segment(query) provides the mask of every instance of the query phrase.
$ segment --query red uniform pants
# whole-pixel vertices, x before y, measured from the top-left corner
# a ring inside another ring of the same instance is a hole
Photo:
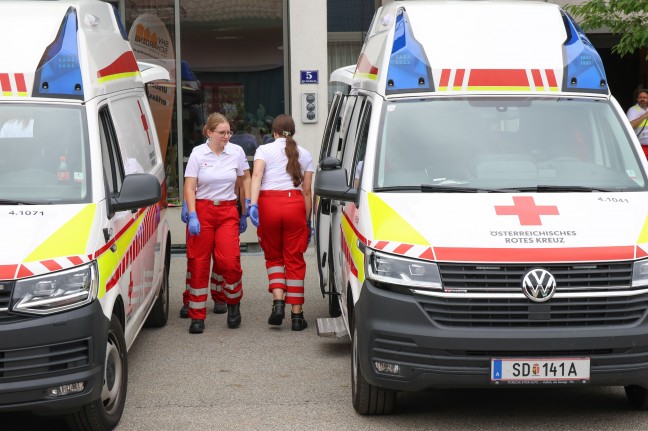
[[[213,260],[216,274],[222,275],[223,280],[222,288],[225,302],[229,304],[239,303],[243,296],[242,285],[242,271],[240,261],[239,219],[235,201],[220,202],[217,206],[212,201],[198,199],[196,203],[196,210],[200,226],[200,234],[187,237],[187,248],[188,270],[190,274],[189,305],[189,318],[194,319],[205,319],[207,300],[211,275],[211,261]]]
[[[304,304],[304,282],[306,266],[303,255],[307,248],[310,232],[306,225],[305,205],[303,196],[299,190],[288,190],[286,191],[261,191],[258,199],[259,213],[259,226],[257,230],[261,246],[264,252],[269,282],[268,290],[281,289],[285,291],[285,303],[290,304]]]
[[[224,281],[222,276],[216,273],[216,268],[214,262],[210,280],[210,291],[212,299],[216,303],[225,303],[223,291]],[[183,291],[182,297],[183,305],[189,305],[190,285],[191,273],[189,267],[189,258],[187,258],[187,265],[186,278],[185,291]],[[188,227],[186,230],[186,243],[188,242],[189,234]]]

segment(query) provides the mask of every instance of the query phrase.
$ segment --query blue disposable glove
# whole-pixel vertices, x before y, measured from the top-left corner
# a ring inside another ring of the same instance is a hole
[[[313,231],[312,227],[311,222],[310,220],[307,220],[306,224],[308,228],[308,245],[310,244],[312,236],[313,236]]]
[[[186,201],[183,201],[181,215],[181,221],[186,224],[187,224],[189,220],[189,214],[187,205]]]
[[[198,235],[200,232],[200,223],[197,216],[196,211],[189,213],[188,220],[188,228],[191,236],[192,235]]]
[[[241,234],[245,232],[247,228],[247,215],[245,214],[241,214],[240,218],[239,229],[239,234]]]
[[[251,203],[251,200],[249,199],[245,199],[245,211],[248,216],[249,214],[249,207]]]
[[[258,205],[256,204],[251,204],[248,209],[248,213],[251,221],[254,226],[258,228],[259,222],[259,216]]]

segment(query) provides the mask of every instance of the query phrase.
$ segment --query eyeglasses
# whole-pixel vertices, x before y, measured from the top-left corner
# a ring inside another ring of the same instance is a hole
[[[220,136],[231,135],[229,136],[233,135],[233,132],[229,130],[225,131],[218,131],[212,130],[212,132],[214,132],[220,135]]]

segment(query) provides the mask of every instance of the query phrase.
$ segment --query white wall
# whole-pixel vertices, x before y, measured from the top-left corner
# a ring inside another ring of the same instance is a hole
[[[290,62],[289,66],[291,94],[290,105],[292,115],[296,125],[296,132],[295,139],[299,145],[310,151],[316,164],[327,114],[327,87],[328,83],[327,68],[327,13],[326,0],[289,0]],[[315,92],[317,96],[317,123],[309,124],[302,123],[301,118],[302,101],[301,96],[302,92]],[[301,70],[317,70],[319,75],[319,84],[300,84],[300,74]]]

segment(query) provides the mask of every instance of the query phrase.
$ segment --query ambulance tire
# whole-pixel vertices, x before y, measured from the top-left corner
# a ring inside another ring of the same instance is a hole
[[[128,362],[126,345],[122,326],[117,316],[113,314],[111,321],[107,339],[106,356],[104,361],[105,365],[103,372],[104,380],[100,398],[82,407],[67,417],[67,425],[69,429],[83,431],[106,431],[113,430],[119,422],[122,416],[126,398],[128,375]]]
[[[388,415],[392,413],[394,407],[397,392],[380,388],[370,384],[364,378],[359,363],[359,355],[357,331],[355,327],[355,313],[353,314],[351,331],[353,335],[352,340],[352,401],[354,409],[361,415]]]
[[[169,259],[165,259],[165,266],[159,295],[145,323],[145,327],[153,327],[157,328],[164,327],[168,321],[169,305]]]
[[[632,407],[638,410],[648,410],[648,389],[644,387],[636,385],[629,385],[624,387],[627,399]]]
[[[331,248],[330,246],[329,249],[328,275],[329,291],[332,292],[328,295],[329,309],[329,313],[330,317],[338,317],[341,315],[340,298],[339,292],[337,290],[334,277],[334,270],[331,255],[332,257]]]

